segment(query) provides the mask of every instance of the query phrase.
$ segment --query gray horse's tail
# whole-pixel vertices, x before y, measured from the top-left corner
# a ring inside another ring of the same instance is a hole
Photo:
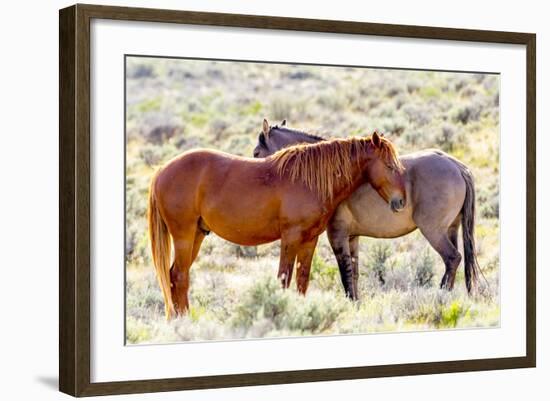
[[[477,285],[479,277],[482,273],[477,260],[475,241],[475,188],[473,176],[468,167],[461,162],[453,158],[460,171],[466,185],[466,193],[462,209],[462,228],[464,253],[465,280],[468,293],[471,293],[473,286]]]

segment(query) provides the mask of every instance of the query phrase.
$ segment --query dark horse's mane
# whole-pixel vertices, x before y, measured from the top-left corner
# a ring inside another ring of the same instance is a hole
[[[270,128],[270,132],[274,130],[291,133],[291,134],[301,136],[305,139],[309,139],[315,142],[319,141],[323,141],[327,140],[327,139],[319,135],[314,134],[303,131],[292,129],[286,127],[275,125]],[[263,147],[267,148],[266,138],[264,133],[262,131],[259,135],[258,139],[260,143]]]
[[[293,134],[297,134],[310,139],[318,141],[325,141],[328,139],[319,135],[299,130],[294,129],[290,129],[286,127],[279,127],[277,124],[270,129],[275,129],[280,131],[289,132]]]
[[[338,138],[323,141],[313,144],[301,144],[282,149],[267,158],[273,162],[277,171],[280,176],[287,176],[292,182],[301,181],[310,190],[317,193],[322,200],[332,199],[337,182],[349,186],[352,182],[353,164],[358,161],[357,155],[366,151],[372,140],[371,137],[352,137],[344,139]],[[403,169],[395,148],[389,141],[381,137],[380,157],[393,168],[399,170]]]

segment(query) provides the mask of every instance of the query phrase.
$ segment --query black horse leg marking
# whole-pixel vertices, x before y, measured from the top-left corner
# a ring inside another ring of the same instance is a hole
[[[357,300],[353,284],[353,268],[350,251],[349,236],[345,230],[339,229],[336,227],[328,227],[327,232],[329,241],[338,263],[341,278],[346,296],[353,300]]]
[[[346,237],[345,241],[339,241],[331,245],[337,261],[340,273],[341,280],[343,285],[346,296],[353,300],[357,299],[356,293],[354,289],[353,272],[353,267],[351,255],[349,247],[349,241]]]
[[[355,295],[355,299],[359,299],[358,285],[359,273],[359,239],[358,235],[353,237],[350,237],[349,242],[350,251],[352,267],[353,281],[353,291]]]
[[[351,259],[351,255],[345,250],[341,248],[333,248],[338,264],[340,272],[341,280],[345,290],[346,296],[353,300],[357,299],[354,289],[353,274],[353,267]]]

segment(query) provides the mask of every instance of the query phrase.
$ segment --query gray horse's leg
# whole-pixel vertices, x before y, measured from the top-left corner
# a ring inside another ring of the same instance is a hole
[[[426,238],[430,244],[438,253],[442,258],[444,262],[446,270],[441,282],[440,287],[450,290],[453,288],[457,269],[461,261],[462,257],[454,243],[456,243],[456,236],[452,239],[453,235],[449,235],[449,229],[442,229],[444,228],[426,230],[421,227],[419,227],[422,233]]]
[[[358,285],[359,273],[359,236],[354,236],[349,238],[349,245],[351,258],[352,268],[353,289],[356,299],[359,299]]]
[[[461,219],[461,215],[459,215],[452,225],[448,228],[447,233],[449,239],[456,252],[460,255],[458,248],[458,232],[460,224]],[[452,289],[455,281],[456,273],[461,257],[456,265],[458,266],[451,271],[449,277],[448,275],[446,281],[451,283],[450,288],[444,284],[443,280],[445,279],[445,275],[442,280],[441,287]]]
[[[458,221],[454,223],[448,229],[448,235],[449,239],[455,248],[458,250],[458,232],[460,223],[460,219],[458,219]]]
[[[342,282],[347,297],[353,300],[357,300],[357,295],[354,290],[353,275],[353,268],[350,248],[349,235],[347,231],[334,226],[329,226],[327,229],[327,234],[329,241],[338,263]]]

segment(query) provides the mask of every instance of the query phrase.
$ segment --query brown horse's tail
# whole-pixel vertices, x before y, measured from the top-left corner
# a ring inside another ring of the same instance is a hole
[[[468,293],[471,293],[472,289],[477,283],[479,277],[482,273],[477,260],[475,241],[475,188],[473,176],[470,170],[461,162],[453,158],[453,160],[459,168],[462,176],[466,185],[466,193],[462,209],[462,228],[464,253],[465,280]]]
[[[148,216],[149,226],[149,237],[151,245],[152,255],[158,282],[160,286],[164,297],[166,318],[169,319],[175,314],[175,310],[173,304],[171,292],[170,267],[171,257],[171,238],[166,225],[158,209],[154,188],[158,175],[158,171],[154,176],[151,182],[149,192]]]

